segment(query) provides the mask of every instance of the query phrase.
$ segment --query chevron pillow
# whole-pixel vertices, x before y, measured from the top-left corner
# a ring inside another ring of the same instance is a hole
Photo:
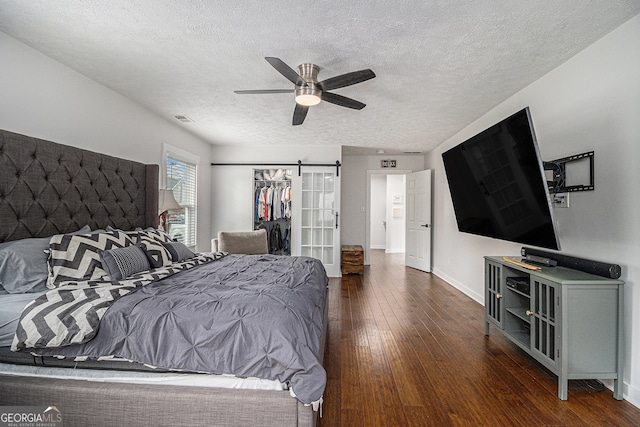
[[[159,241],[149,237],[140,231],[138,243],[142,248],[152,268],[157,268],[172,265],[172,258],[168,250]]]
[[[145,229],[138,228],[134,231],[138,231],[140,236],[146,235],[148,237],[163,243],[165,242],[169,242],[173,241],[169,235],[169,234],[162,230],[151,228],[150,227]]]
[[[49,276],[47,280],[47,288],[54,289],[63,285],[72,285],[82,281],[99,279],[107,274],[102,265],[99,251],[104,251],[133,245],[131,238],[119,230],[101,233],[78,235],[53,235],[49,244],[50,251],[49,256]]]
[[[108,232],[118,231],[123,233],[130,237],[135,245],[136,243],[137,245],[138,237],[138,230],[127,231],[111,227],[112,226],[107,226],[105,230]]]

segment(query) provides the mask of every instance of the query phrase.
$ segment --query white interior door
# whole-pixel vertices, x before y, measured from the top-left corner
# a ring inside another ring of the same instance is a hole
[[[427,272],[431,272],[431,169],[412,173],[406,175],[406,225],[405,240],[406,244],[405,253],[405,265],[414,268]]]
[[[293,240],[292,249],[294,254],[313,257],[321,260],[329,277],[340,277],[340,219],[339,214],[340,192],[339,178],[336,174],[336,167],[323,168],[319,167],[307,168],[303,167],[299,185],[294,185],[294,197],[292,201],[294,208],[294,214],[292,218],[292,225],[298,232],[293,234]]]

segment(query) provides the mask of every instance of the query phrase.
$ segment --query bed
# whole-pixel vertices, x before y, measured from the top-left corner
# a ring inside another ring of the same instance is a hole
[[[326,292],[328,280],[320,263],[312,258],[216,253],[194,254],[152,228],[157,224],[158,166],[138,163],[0,130],[0,250],[7,245],[13,277],[0,276],[3,289],[0,298],[0,359],[0,405],[55,405],[61,409],[66,426],[159,425],[315,426],[327,377],[322,366],[327,326]],[[29,270],[44,263],[47,267],[47,288],[31,286]],[[48,254],[36,252],[34,262],[15,264],[15,253],[26,253],[47,244]],[[88,263],[79,263],[76,258],[91,259],[92,250],[100,256]],[[11,310],[21,310],[21,318],[10,317]],[[29,241],[29,249],[13,249]],[[209,377],[222,382],[209,384]],[[56,306],[56,317],[48,307]],[[14,351],[8,350],[8,338]],[[218,385],[227,382],[230,388]]]

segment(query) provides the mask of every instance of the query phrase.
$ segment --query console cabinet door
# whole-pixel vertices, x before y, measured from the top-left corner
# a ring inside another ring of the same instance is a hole
[[[504,307],[503,292],[505,284],[504,279],[503,269],[501,265],[486,261],[485,266],[485,318],[493,323],[501,329],[504,329]]]
[[[528,313],[531,319],[531,348],[533,356],[554,371],[559,367],[561,338],[560,329],[561,324],[560,293],[560,285],[542,280],[532,274],[531,279],[531,311]]]

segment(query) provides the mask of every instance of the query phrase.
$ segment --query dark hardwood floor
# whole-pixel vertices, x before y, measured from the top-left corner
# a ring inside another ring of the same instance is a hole
[[[325,362],[328,380],[324,397],[323,416],[318,426],[527,426],[640,426],[640,410],[627,402],[615,400],[609,388],[599,392],[593,391],[582,381],[570,381],[568,401],[557,399],[557,378],[495,330],[489,337],[484,336],[483,307],[436,276],[405,267],[402,256],[374,249],[364,275],[349,275],[330,281],[329,300],[330,323]]]

